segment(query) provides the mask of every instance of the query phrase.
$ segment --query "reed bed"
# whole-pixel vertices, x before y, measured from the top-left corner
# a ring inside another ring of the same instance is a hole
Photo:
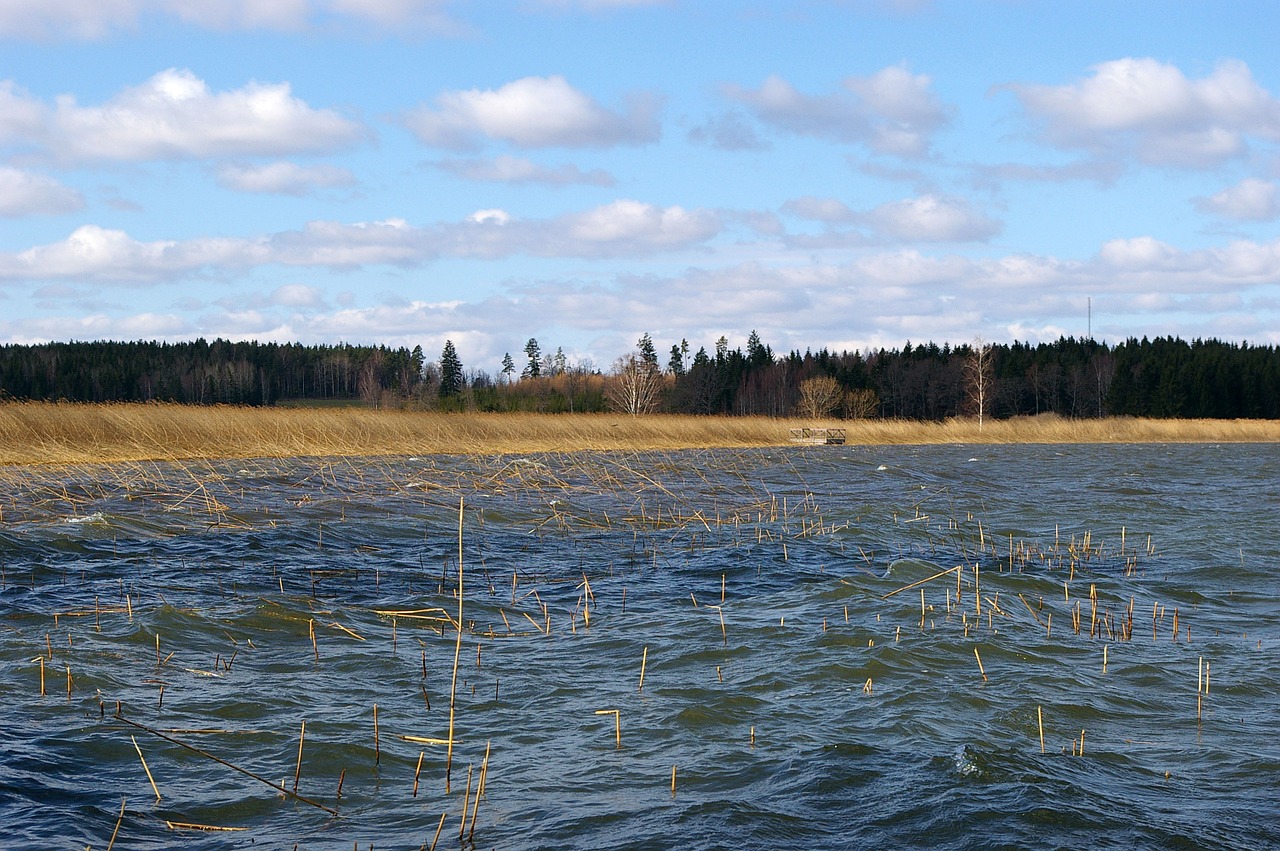
[[[885,420],[817,421],[756,417],[630,416],[607,414],[450,414],[350,408],[296,408],[200,407],[171,404],[90,404],[25,402],[0,404],[0,464],[65,464],[209,458],[277,458],[303,456],[470,455],[601,450],[659,450],[777,446],[788,444],[790,427],[845,427],[849,443],[865,445],[972,443],[1280,442],[1280,422],[1260,420],[1164,420],[1123,418],[1072,420],[1049,416],[984,421],[957,419],[939,422]]]

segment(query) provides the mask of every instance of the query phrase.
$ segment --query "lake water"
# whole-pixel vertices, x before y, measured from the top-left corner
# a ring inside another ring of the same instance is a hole
[[[0,847],[115,848],[707,848],[1062,847],[1258,848],[1280,846],[1280,451],[1272,445],[805,447],[771,450],[469,458],[313,459],[0,470]],[[462,508],[462,640],[457,643],[459,502]],[[451,691],[455,692],[452,764],[446,781]]]

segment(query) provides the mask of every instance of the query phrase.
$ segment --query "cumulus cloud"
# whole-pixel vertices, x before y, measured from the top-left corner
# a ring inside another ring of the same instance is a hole
[[[239,267],[262,261],[261,254],[250,240],[206,238],[183,241],[139,242],[120,230],[87,225],[76,229],[66,240],[34,247],[20,252],[0,254],[0,279],[50,280],[69,279],[92,281],[151,282],[179,277],[208,266]]]
[[[527,159],[509,156],[500,156],[493,159],[451,159],[435,163],[440,169],[468,180],[517,184],[538,184],[552,186],[561,186],[577,184],[601,186],[612,186],[615,182],[614,177],[602,169],[582,170],[573,164],[565,164],[555,167],[542,166]]]
[[[1275,182],[1250,178],[1206,198],[1198,198],[1195,202],[1198,210],[1225,218],[1240,221],[1269,221],[1280,217],[1280,189]]]
[[[0,165],[0,217],[16,217],[40,214],[52,215],[74,212],[84,207],[84,201],[80,193],[65,186],[49,177]]]
[[[905,242],[954,242],[985,241],[1001,231],[1000,223],[975,209],[962,199],[927,195],[877,206],[862,218],[875,231],[884,237]]]
[[[758,89],[752,90],[732,85],[725,87],[726,96],[745,105],[762,122],[796,134],[864,145],[878,153],[912,158],[927,155],[933,135],[949,121],[950,111],[930,90],[931,80],[927,75],[915,75],[903,66],[889,66],[868,77],[850,77],[843,80],[842,91],[826,95],[809,95],[801,92],[779,76],[769,76]]]
[[[1068,85],[1054,86],[1020,84],[1008,86],[1041,128],[1048,142],[1062,147],[1087,149],[1096,153],[1131,154],[1146,163],[1204,169],[1246,153],[1250,137],[1280,142],[1280,102],[1255,81],[1246,63],[1234,60],[1222,61],[1206,78],[1189,79],[1175,66],[1149,58],[1124,58],[1094,65],[1088,78]]]
[[[299,308],[317,308],[325,306],[323,296],[319,289],[302,284],[287,284],[277,288],[267,297],[267,302],[272,305]]]
[[[83,225],[64,240],[0,255],[0,280],[84,280],[143,284],[267,265],[350,268],[372,265],[416,265],[444,257],[498,258],[519,255],[586,258],[641,256],[697,247],[721,232],[721,218],[712,211],[657,206],[632,200],[620,200],[610,204],[549,219],[518,219],[501,210],[481,210],[465,221],[418,227],[399,219],[351,223],[313,220],[300,229],[247,238],[208,238],[141,242],[121,230]]]
[[[62,163],[277,155],[293,153],[331,151],[350,147],[365,135],[360,125],[329,109],[315,109],[292,95],[289,83],[264,84],[252,83],[232,91],[214,92],[190,71],[170,68],[155,75],[141,85],[125,89],[101,106],[81,106],[72,95],[61,95],[51,107],[31,98],[10,83],[0,85],[0,137],[44,151]]]
[[[798,217],[834,225],[852,223],[855,229],[831,230],[819,235],[792,236],[789,241],[795,246],[808,248],[847,247],[877,243],[917,243],[982,242],[1001,232],[1001,223],[974,208],[965,199],[929,194],[879,205],[868,211],[853,210],[837,199],[807,196],[787,201],[782,211]]]
[[[422,106],[408,113],[404,119],[406,125],[424,144],[454,150],[474,149],[485,139],[500,140],[522,148],[566,147],[609,147],[626,144],[642,144],[656,141],[659,136],[655,100],[645,97],[633,97],[625,109],[617,112],[608,110],[572,86],[561,76],[521,78],[493,90],[472,90],[445,92],[436,97],[434,106]]]
[[[223,187],[242,192],[304,196],[320,188],[353,186],[355,182],[354,175],[346,169],[328,165],[320,165],[305,167],[289,161],[279,161],[260,165],[252,165],[241,163],[224,163],[217,168],[217,181]]]

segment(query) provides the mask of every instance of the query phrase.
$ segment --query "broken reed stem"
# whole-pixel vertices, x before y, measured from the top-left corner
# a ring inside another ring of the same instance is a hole
[[[436,832],[428,850],[433,851],[435,849],[447,817],[447,813],[442,813]]]
[[[671,781],[670,786],[671,790],[671,794],[673,798],[676,796],[676,784],[677,766],[673,764],[671,774]]]
[[[322,810],[335,816],[339,815],[336,810],[291,791],[281,784],[276,783],[257,774],[218,757],[208,752],[127,718],[120,713],[118,704],[116,716],[117,720],[169,742],[184,748],[254,779],[284,795]]]
[[[473,765],[468,765],[468,775],[466,789],[464,795],[464,802],[462,808],[462,817],[458,836],[461,840],[465,834],[467,819],[468,806],[470,799]]]
[[[1039,732],[1041,749],[1041,753],[1044,754],[1046,750],[1043,724],[1042,707],[1038,705],[1037,708],[1037,717]]]
[[[647,647],[645,645],[642,656],[642,662],[639,679],[638,692],[642,692],[646,666],[647,662]],[[43,693],[43,677],[42,679],[42,695]]]
[[[600,715],[613,714],[615,717],[615,727],[616,747],[620,749],[620,710],[616,709],[611,709],[609,710],[597,710],[595,714]]]
[[[882,595],[881,599],[886,599],[904,591],[909,590],[949,574],[958,572],[962,570],[963,565],[942,571],[926,578],[902,587],[888,593]]]
[[[420,755],[415,770],[412,797],[416,798],[419,785],[420,772],[425,755],[425,751],[420,751]]]
[[[131,739],[140,758],[142,765],[155,794],[157,801],[157,805],[162,799],[156,784],[135,737],[131,734]]]
[[[463,583],[464,579],[463,560],[463,538],[464,498],[460,497],[458,519],[458,607],[457,632],[450,698],[448,740],[446,760],[446,794],[449,794],[452,757],[453,753],[457,679],[462,640],[463,620]]]
[[[470,827],[467,833],[469,841],[473,841],[473,838],[477,813],[485,780],[487,765],[482,763],[480,775],[477,784],[476,792],[472,804],[470,823]]]
[[[378,706],[375,702],[373,705],[373,721],[375,744],[375,766],[380,765],[380,742],[378,720]]]
[[[985,683],[988,679],[984,669],[982,661],[978,652],[978,648],[974,646],[974,652],[980,672]]]
[[[122,798],[122,803],[119,815],[108,844],[107,851],[111,851],[113,847],[124,816],[125,810],[126,799]]]
[[[298,788],[305,737],[305,729],[306,723],[304,719],[301,723],[301,729],[298,749],[298,753],[293,788],[293,792],[296,794]]]

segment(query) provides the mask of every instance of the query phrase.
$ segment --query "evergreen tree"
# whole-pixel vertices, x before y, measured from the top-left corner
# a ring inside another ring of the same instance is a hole
[[[668,366],[668,371],[672,376],[680,377],[685,373],[683,357],[680,346],[672,344]]]
[[[440,378],[439,395],[442,399],[452,397],[460,394],[465,385],[462,365],[451,340],[446,340],[440,362]]]
[[[536,339],[531,337],[524,347],[524,351],[528,359],[528,363],[522,373],[522,378],[538,378],[541,374],[541,354],[539,345]]]
[[[659,372],[658,358],[654,344],[649,334],[646,331],[637,343],[638,355],[642,364],[648,369],[654,372]]]
[[[512,358],[509,352],[506,352],[503,357],[501,373],[509,384],[510,378],[516,369]]]

